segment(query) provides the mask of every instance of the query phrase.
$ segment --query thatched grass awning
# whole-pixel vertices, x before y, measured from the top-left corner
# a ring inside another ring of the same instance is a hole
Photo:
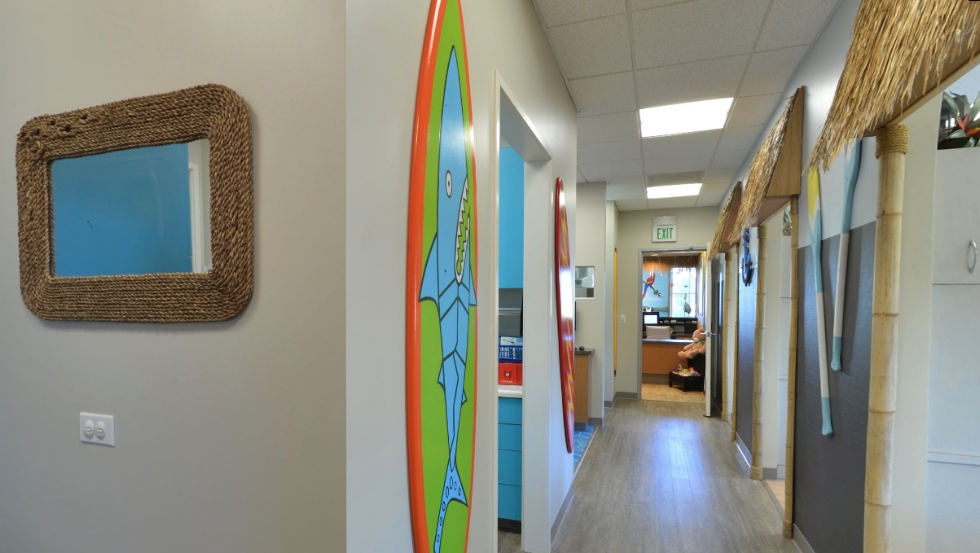
[[[780,117],[774,126],[751,164],[738,214],[736,225],[738,232],[761,223],[787,202],[792,195],[799,194],[801,185],[803,113],[803,102],[804,90],[801,86],[787,103]]]
[[[737,241],[737,233],[735,230],[735,220],[741,203],[742,187],[742,183],[740,180],[735,186],[725,202],[720,214],[712,242],[710,246],[708,256],[713,258],[717,254],[727,250]]]
[[[944,81],[973,59],[980,50],[980,2],[957,0],[863,0],[854,22],[852,41],[826,122],[810,156],[808,167],[818,167],[826,170],[844,147],[900,118],[905,112],[943,85]]]

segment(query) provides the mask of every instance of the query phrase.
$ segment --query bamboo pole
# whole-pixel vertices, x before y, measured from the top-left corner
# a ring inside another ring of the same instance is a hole
[[[764,355],[765,306],[767,227],[763,224],[758,227],[758,248],[756,268],[756,320],[754,341],[753,408],[752,416],[753,428],[751,450],[751,458],[750,479],[761,480],[763,476],[763,470],[761,464],[762,421],[761,417],[762,403],[762,387]]]
[[[729,421],[728,411],[729,407],[728,386],[728,373],[730,369],[729,356],[729,335],[730,325],[729,323],[733,278],[731,274],[732,257],[731,251],[725,252],[725,283],[723,303],[722,340],[722,410],[721,417],[722,421]]]
[[[787,420],[785,479],[785,491],[783,533],[784,537],[788,539],[793,537],[793,509],[795,446],[795,412],[797,365],[798,299],[798,226],[799,222],[798,211],[799,196],[793,196],[790,203],[791,223],[791,304],[789,346]]]
[[[734,306],[733,316],[734,320],[731,331],[733,334],[733,346],[732,350],[734,362],[733,365],[733,389],[731,405],[731,441],[735,442],[737,438],[737,432],[736,427],[737,419],[738,363],[738,353],[739,309],[738,294],[741,287],[736,284],[740,273],[737,267],[737,263],[733,263],[732,272],[731,276],[735,285],[735,294],[733,294]],[[735,256],[738,257],[739,248],[736,245]]]
[[[908,150],[908,130],[904,125],[883,127],[877,133],[877,156],[880,160],[878,203],[876,229],[868,426],[867,438],[864,535],[864,553],[888,553],[891,549],[891,484],[893,464],[893,439],[896,404],[898,355],[899,279],[905,163],[905,155]]]

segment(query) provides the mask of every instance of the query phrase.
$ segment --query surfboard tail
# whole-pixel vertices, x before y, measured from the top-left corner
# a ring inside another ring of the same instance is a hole
[[[450,465],[447,469],[442,500],[440,507],[439,515],[433,547],[434,553],[440,553],[445,520],[449,505],[452,501],[456,501],[468,506],[468,504],[462,482],[457,469],[453,460],[451,460]]]

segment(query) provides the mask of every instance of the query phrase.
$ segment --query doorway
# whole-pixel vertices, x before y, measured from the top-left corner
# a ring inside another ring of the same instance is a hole
[[[637,284],[640,298],[638,329],[637,384],[641,399],[651,401],[701,403],[705,401],[706,346],[703,334],[706,289],[705,250],[644,250],[639,252],[639,272]]]
[[[551,551],[551,533],[549,507],[552,465],[550,416],[552,383],[549,369],[552,365],[552,345],[557,342],[552,299],[553,257],[552,252],[554,223],[552,198],[554,190],[551,158],[529,120],[500,76],[496,72],[494,102],[496,127],[492,137],[493,196],[489,215],[492,221],[490,267],[483,282],[490,282],[493,302],[490,311],[493,315],[480,330],[482,343],[492,345],[479,350],[480,365],[498,373],[498,385],[493,388],[491,440],[495,454],[491,475],[496,481],[491,487],[495,492],[490,513],[492,526],[503,530],[493,533],[493,551],[497,550],[502,539],[509,544],[519,541],[521,550],[534,553]],[[520,373],[504,374],[506,367],[500,363],[507,363],[512,370],[520,366]]]

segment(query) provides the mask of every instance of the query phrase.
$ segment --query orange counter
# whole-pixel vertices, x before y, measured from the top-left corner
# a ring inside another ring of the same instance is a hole
[[[642,373],[653,375],[667,375],[678,367],[681,362],[686,368],[687,362],[678,358],[678,353],[686,346],[692,343],[692,339],[644,339],[642,345]]]

